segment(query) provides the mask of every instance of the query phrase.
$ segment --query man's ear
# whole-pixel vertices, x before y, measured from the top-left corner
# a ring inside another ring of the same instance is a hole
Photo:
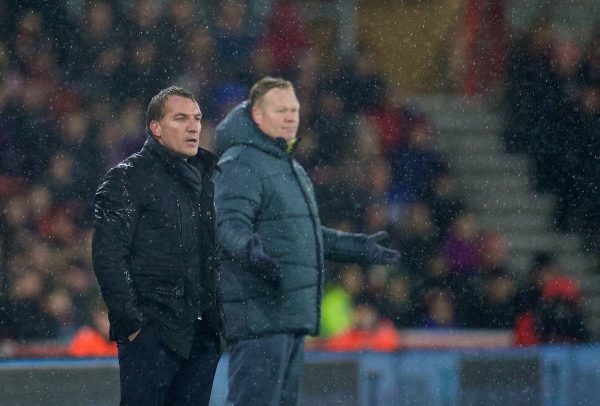
[[[153,136],[157,137],[155,138],[160,138],[161,136],[161,127],[159,122],[157,121],[151,121],[149,125],[149,128]]]
[[[256,124],[260,124],[262,117],[262,115],[260,110],[258,107],[254,106],[251,110],[251,115],[253,120]]]

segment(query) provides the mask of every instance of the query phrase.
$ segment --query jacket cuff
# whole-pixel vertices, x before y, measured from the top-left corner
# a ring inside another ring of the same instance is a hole
[[[110,329],[110,336],[111,340],[115,340],[124,338],[128,338],[128,336],[142,328],[144,325],[148,324],[148,320],[139,312],[136,312],[135,316],[130,318],[121,318],[112,323]]]
[[[328,260],[336,262],[345,262],[368,263],[367,234],[357,233],[346,233],[337,231],[336,233],[329,233],[329,235],[324,235],[325,245],[326,246],[325,257]]]

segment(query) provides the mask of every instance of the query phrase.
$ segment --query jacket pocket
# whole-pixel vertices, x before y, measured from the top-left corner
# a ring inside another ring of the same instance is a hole
[[[145,274],[136,276],[136,286],[141,302],[142,309],[148,316],[150,320],[154,321],[163,328],[172,329],[176,329],[187,322],[189,316],[184,297],[184,280],[178,276],[168,275]]]
[[[137,291],[143,296],[147,296],[150,295],[159,299],[159,301],[167,300],[169,298],[176,298],[183,297],[184,293],[184,280],[178,277],[150,274],[140,275],[136,278]]]

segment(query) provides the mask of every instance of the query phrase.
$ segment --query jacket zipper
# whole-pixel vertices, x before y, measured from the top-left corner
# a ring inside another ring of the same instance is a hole
[[[317,317],[315,329],[318,335],[320,328],[320,320],[321,306],[323,278],[324,265],[321,260],[324,248],[325,247],[319,246],[319,242],[318,233],[321,231],[317,229],[318,212],[315,213],[316,219],[311,210],[309,191],[304,189],[302,180],[296,169],[294,167],[293,159],[289,158],[288,159],[292,172],[301,191],[305,199],[308,210],[311,215],[311,221],[313,225],[313,229],[315,234],[315,242],[317,253],[318,274],[317,297]]]
[[[176,201],[178,215],[178,219],[179,237],[179,244],[180,248],[183,248],[183,227],[184,227],[181,209],[181,206],[179,200]]]

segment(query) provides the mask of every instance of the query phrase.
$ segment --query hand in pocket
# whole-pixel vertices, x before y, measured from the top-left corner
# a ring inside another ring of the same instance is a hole
[[[131,342],[137,337],[141,330],[141,328],[139,329],[133,333],[128,336],[129,343],[130,342]]]

